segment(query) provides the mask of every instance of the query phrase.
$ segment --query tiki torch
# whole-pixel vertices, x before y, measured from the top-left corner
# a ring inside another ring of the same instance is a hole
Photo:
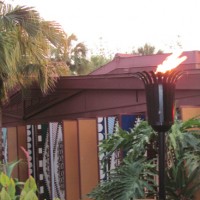
[[[145,86],[146,98],[147,108],[148,122],[157,133],[158,131],[158,155],[159,163],[158,161],[159,175],[159,200],[166,200],[165,187],[165,134],[171,127],[174,121],[174,107],[175,87],[177,80],[182,76],[183,72],[173,69],[185,60],[186,60],[186,56],[178,57],[182,54],[178,54],[173,54],[168,57],[161,65],[158,65],[156,72],[151,71],[149,72],[145,71],[137,73],[138,77],[142,80]],[[169,70],[168,66],[172,67]],[[163,70],[165,67],[165,71]]]

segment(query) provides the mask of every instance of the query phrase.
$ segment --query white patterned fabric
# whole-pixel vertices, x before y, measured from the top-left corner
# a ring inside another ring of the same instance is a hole
[[[54,198],[58,198],[61,200],[65,200],[64,169],[64,155],[63,151],[62,124],[58,122],[53,122],[55,123],[32,125],[27,125],[27,144],[28,150],[30,157],[30,169],[31,175],[35,178],[38,187],[39,197],[40,200],[48,199],[49,200],[53,200]]]
[[[55,122],[49,124],[50,144],[51,164],[51,175],[53,179],[51,184],[52,184],[53,191],[52,189],[53,194],[52,197],[55,198],[65,199],[65,194],[64,169],[64,158],[63,145],[63,141],[62,124],[57,122]]]
[[[117,122],[118,121],[116,116],[113,116],[109,117],[99,117],[97,118],[98,126],[98,135],[99,143],[103,140],[107,139],[109,136],[109,135],[114,133]],[[111,157],[109,161],[106,165],[102,165],[101,161],[104,156],[105,155],[99,155],[100,165],[100,180],[106,180],[107,178],[107,173],[110,169],[115,168],[115,167],[117,163],[116,156],[117,152],[115,152]],[[99,150],[100,151],[101,151],[100,147]]]

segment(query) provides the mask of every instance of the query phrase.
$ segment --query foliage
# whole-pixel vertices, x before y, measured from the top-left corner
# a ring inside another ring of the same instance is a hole
[[[186,170],[189,166],[184,163],[185,162],[184,158],[177,163],[177,164],[170,167],[167,172],[167,181],[166,179],[167,184],[166,188],[167,194],[167,199],[172,200],[170,199],[179,200],[193,200],[195,194],[200,187],[200,181],[196,179],[198,178],[199,179],[198,175],[200,172],[199,166],[192,170],[190,174],[187,170]]]
[[[66,67],[60,66],[59,64],[55,66],[51,59],[49,52],[51,47],[55,48],[61,45],[65,39],[65,35],[60,26],[56,23],[43,20],[37,11],[30,7],[20,6],[13,7],[10,5],[0,1],[0,73],[0,87],[1,95],[0,97],[1,103],[7,100],[10,90],[18,88],[25,88],[36,82],[38,83],[43,92],[47,92],[48,89],[52,89],[57,79],[61,74],[66,73]]]
[[[21,161],[22,160],[17,160],[19,161],[14,161],[9,163],[5,163],[5,164],[0,163],[0,172],[3,172],[4,173],[10,178],[14,169]]]
[[[13,200],[17,199],[22,200],[38,200],[38,198],[36,194],[37,190],[37,186],[33,177],[30,176],[24,184],[24,186],[20,194],[18,196],[16,193],[16,185],[13,179],[9,177],[4,173],[2,172],[0,175],[0,200]]]
[[[100,145],[100,149],[101,149],[100,153],[106,155],[103,160],[103,163],[105,158],[109,158],[113,152],[119,149],[124,149],[122,150],[129,153],[127,155],[131,154],[131,155],[136,157],[137,158],[142,158],[145,153],[147,144],[149,144],[151,139],[155,137],[155,133],[152,128],[148,125],[146,121],[141,121],[141,122],[134,127],[134,128],[129,131],[122,130],[120,127],[117,127],[116,131],[117,132],[109,136],[107,140],[103,140]]]
[[[144,46],[142,46],[138,48],[137,47],[137,51],[133,51],[133,53],[142,55],[146,55],[159,54],[163,53],[163,51],[159,49],[156,53],[155,50],[157,49],[153,46],[147,43],[145,43]]]
[[[72,75],[84,75],[89,73],[93,71],[103,65],[107,63],[111,60],[111,57],[107,57],[105,54],[105,50],[104,48],[100,48],[96,54],[92,53],[91,56],[87,57],[87,54],[88,50],[84,44],[85,43],[78,42],[78,39],[76,35],[72,34],[68,36],[66,33],[66,40],[64,41],[62,45],[57,48],[51,48],[51,52],[52,60],[57,61],[61,61],[66,62],[66,63],[69,67]]]
[[[106,47],[105,49],[105,42],[104,44],[103,39],[104,38],[100,37],[98,42],[98,46],[95,49],[95,51],[91,51],[91,56],[89,58],[88,67],[87,65],[88,69],[88,72],[91,72],[106,64],[112,60],[113,58],[113,54],[112,56],[113,52],[112,54]]]
[[[88,64],[88,72],[91,72],[106,64],[111,61],[111,57],[106,57],[106,56],[102,54],[103,55],[99,54],[101,55],[93,55],[91,56],[89,61]]]
[[[108,179],[103,181],[87,195],[90,199],[104,200],[132,200],[140,198],[145,198],[152,195],[157,196],[157,183],[153,180],[157,172],[156,162],[158,149],[157,148],[157,135],[148,124],[146,121],[142,121],[128,132],[118,128],[114,134],[109,136],[108,139],[102,141],[100,145],[101,152],[104,156],[101,162],[106,165],[114,152],[117,151],[123,152],[120,158],[120,165],[110,171],[106,172],[108,175]],[[200,178],[198,174],[200,174],[200,138],[199,133],[200,129],[200,119],[191,119],[185,122],[177,120],[175,122],[171,129],[166,136],[167,142],[167,153],[168,159],[166,171],[166,189],[167,199],[188,200],[193,199],[196,192],[200,187]],[[147,157],[149,149],[154,150],[154,156]]]
[[[15,167],[21,162],[23,161],[19,160],[18,161],[14,161],[9,163],[4,164],[0,164],[0,200],[38,200],[37,193],[37,186],[34,178],[31,176],[27,179],[25,183],[23,182],[19,182],[17,178],[13,179],[12,177],[12,173]],[[55,198],[52,200],[60,200],[59,198]]]
[[[148,195],[144,189],[144,188],[148,188],[149,194],[154,193],[155,188],[151,186],[154,181],[153,176],[156,174],[154,160],[150,161],[144,157],[146,150],[146,148],[150,142],[155,136],[155,132],[148,126],[146,121],[142,121],[142,122],[138,124],[132,129],[128,132],[123,130],[118,127],[116,133],[110,136],[107,140],[103,140],[100,146],[101,152],[105,155],[101,161],[106,164],[114,151],[118,150],[123,151],[124,158],[121,162],[120,166],[109,172],[108,173],[109,178],[98,185],[88,196],[93,199],[102,200],[112,200],[110,199],[122,200],[135,199],[147,196]]]
[[[60,46],[56,48],[52,48],[51,50],[52,60],[58,61],[62,61],[66,63],[69,67],[72,74],[84,74],[87,69],[87,62],[88,62],[86,58],[87,49],[84,43],[78,42],[77,36],[74,34],[69,35],[69,37],[66,33],[66,38]]]
[[[154,164],[148,162],[143,159],[135,160],[131,160],[126,159],[122,165],[111,172],[110,178],[109,180],[102,183],[93,190],[88,196],[97,200],[109,200],[113,199],[124,200],[132,198],[135,199],[146,196],[145,195],[144,187],[145,189],[145,187],[150,191],[154,191],[154,189],[151,184],[147,183],[150,182],[154,182],[154,181],[151,175],[155,175],[155,173],[153,173],[152,169],[155,168]]]
[[[199,119],[191,119],[185,122],[178,121],[173,125],[169,134],[168,143],[168,152],[169,152],[168,156],[171,157],[171,162],[168,167],[167,174],[167,184],[166,188],[168,196],[168,199],[187,200],[193,199],[196,192],[200,187],[200,180],[198,175],[200,172],[200,167],[199,163],[200,159],[200,139],[199,135],[200,121]]]

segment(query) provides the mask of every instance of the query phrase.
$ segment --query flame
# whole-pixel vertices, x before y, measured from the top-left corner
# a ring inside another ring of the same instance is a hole
[[[188,56],[184,56],[180,57],[180,54],[181,56],[182,52],[174,52],[174,53],[167,57],[163,62],[163,63],[158,65],[155,73],[162,72],[160,73],[165,73],[167,71],[171,70],[175,68],[179,65],[188,58],[186,57]]]

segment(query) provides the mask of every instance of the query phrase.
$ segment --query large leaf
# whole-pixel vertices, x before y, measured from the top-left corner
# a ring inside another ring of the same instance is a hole
[[[24,185],[24,189],[22,189],[26,192],[30,191],[31,190],[34,192],[38,191],[37,190],[37,186],[35,180],[31,175],[26,181]]]
[[[141,198],[145,198],[146,194],[144,188],[146,188],[150,195],[151,193],[155,194],[157,186],[154,180],[156,172],[156,165],[153,165],[154,161],[152,158],[149,162],[146,156],[146,151],[150,145],[152,145],[151,141],[154,141],[154,146],[150,146],[157,152],[157,145],[156,147],[157,136],[148,124],[148,123],[144,121],[128,132],[123,130],[117,129],[116,133],[112,135],[106,140],[102,142],[101,148],[102,148],[101,152],[105,154],[109,158],[115,150],[126,150],[126,152],[121,159],[120,165],[113,170],[109,172],[108,180],[101,182],[89,195],[90,198],[98,200],[129,200]],[[186,122],[183,122],[176,120],[170,131],[166,136],[168,161],[168,165],[166,169],[166,189],[167,199],[172,200],[192,200],[196,191],[200,188],[200,136],[196,133],[200,133],[200,119],[193,119]]]
[[[181,160],[177,165],[173,166],[168,170],[167,177],[167,181],[166,188],[168,199],[193,199],[195,193],[200,187],[200,180],[198,175],[200,172],[200,167],[195,168],[190,174],[187,169],[188,166],[186,166],[184,160]]]
[[[12,200],[9,194],[7,193],[9,192],[6,192],[5,188],[3,188],[0,193],[0,199],[3,200]]]
[[[38,200],[38,198],[34,191],[30,190],[32,191],[30,191],[27,193],[26,194],[26,195],[22,197],[21,195],[20,200]]]
[[[111,156],[113,152],[118,150],[122,150],[127,153],[130,151],[134,154],[140,156],[146,152],[147,143],[148,144],[149,144],[152,137],[155,137],[155,133],[146,121],[141,121],[137,126],[129,131],[125,131],[118,127],[115,127],[117,131],[113,134],[109,135],[108,139],[107,140],[103,140],[100,144],[100,148],[101,148],[100,154],[105,154],[104,158]]]
[[[10,179],[5,173],[1,173],[0,176],[0,184],[4,187],[8,187],[8,186],[10,183]]]
[[[7,191],[11,198],[12,199],[14,199],[16,194],[15,184],[13,180],[14,179],[10,179],[10,183],[7,188]]]
[[[5,172],[8,177],[11,177],[12,173],[14,169],[21,161],[22,160],[17,160],[19,161],[15,161],[5,164],[4,163]]]
[[[149,192],[155,193],[155,189],[152,185],[153,182],[154,184],[154,179],[152,175],[156,175],[155,174],[152,169],[154,169],[156,165],[151,164],[143,159],[141,160],[127,161],[122,165],[117,168],[111,172],[110,180],[103,182],[88,195],[90,198],[98,200],[109,200],[113,199],[118,200],[130,200],[130,198],[134,199],[143,198],[146,196],[144,188],[147,188]]]

